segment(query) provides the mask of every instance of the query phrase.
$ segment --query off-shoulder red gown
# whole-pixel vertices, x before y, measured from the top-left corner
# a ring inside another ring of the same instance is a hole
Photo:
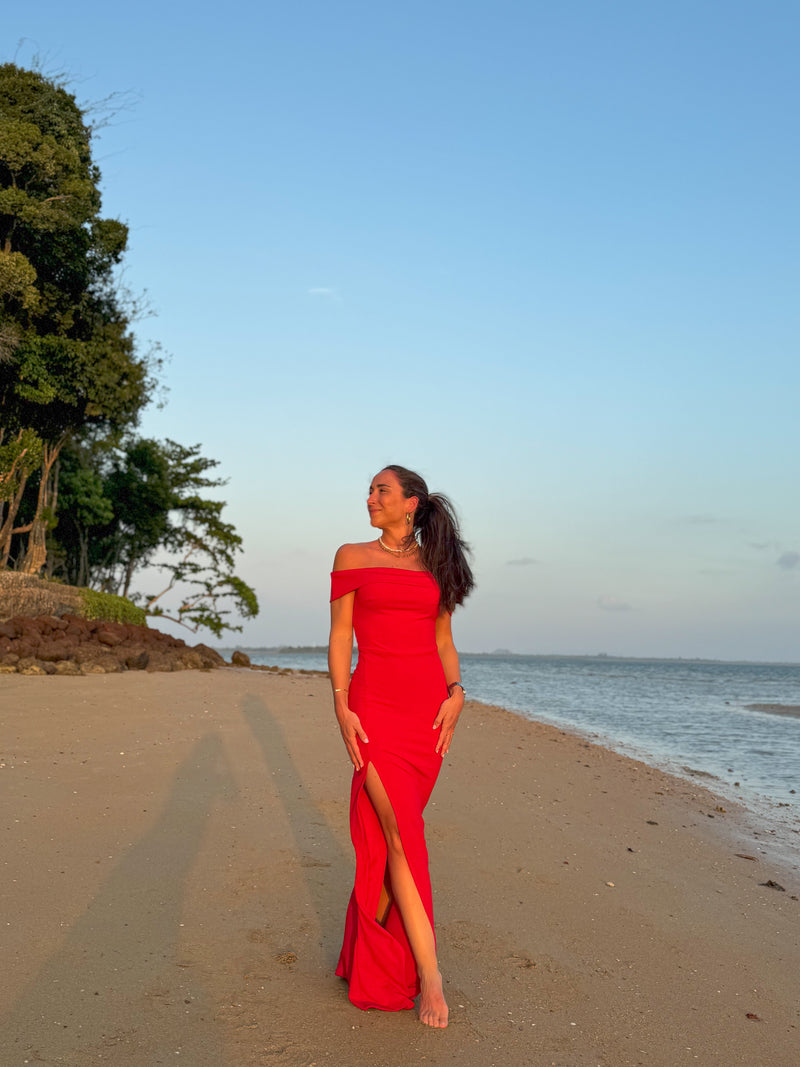
[[[423,813],[441,767],[441,757],[434,751],[439,732],[432,725],[442,701],[447,697],[446,680],[436,644],[435,629],[440,597],[438,585],[428,572],[388,567],[371,567],[332,572],[332,601],[355,590],[353,622],[358,648],[358,663],[349,687],[348,704],[359,717],[370,743],[359,742],[365,765],[353,775],[349,822],[356,858],[355,884],[346,915],[344,940],[336,973],[348,980],[350,1000],[361,1009],[397,1010],[411,1008],[419,986],[414,960],[399,913],[393,904],[383,926],[376,919],[387,862],[386,842],[376,813],[364,788],[367,764],[372,762],[391,801],[409,867],[433,928],[433,911]]]

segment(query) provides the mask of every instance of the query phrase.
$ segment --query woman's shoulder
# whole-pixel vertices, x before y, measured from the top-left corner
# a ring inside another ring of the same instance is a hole
[[[345,544],[339,547],[334,558],[333,571],[356,569],[373,565],[375,558],[375,542]]]

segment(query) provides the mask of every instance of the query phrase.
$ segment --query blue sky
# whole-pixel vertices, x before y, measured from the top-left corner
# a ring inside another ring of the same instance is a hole
[[[325,642],[328,572],[337,544],[371,537],[363,502],[369,479],[387,461],[416,467],[458,506],[473,553],[479,588],[453,623],[463,649],[800,660],[800,505],[798,501],[798,146],[800,9],[793,3],[496,2],[287,4],[59,4],[42,0],[4,14],[3,58],[68,73],[81,103],[128,92],[130,104],[96,140],[106,210],[132,227],[125,282],[148,296],[156,315],[137,330],[169,351],[167,406],[145,414],[143,432],[202,446],[226,478],[227,515],[245,539],[240,573],[258,590],[263,612],[242,634],[244,644]]]

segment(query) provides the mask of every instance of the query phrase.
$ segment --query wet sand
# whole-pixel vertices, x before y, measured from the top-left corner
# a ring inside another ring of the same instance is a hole
[[[744,706],[748,709],[770,714],[793,717],[800,717],[800,705],[766,704],[750,704]]]
[[[412,1065],[602,1067],[758,1064],[794,1067],[800,1045],[800,870],[780,862],[767,830],[756,837],[730,805],[712,793],[561,731],[482,705],[467,705],[427,815],[440,956],[452,1013],[447,1031],[429,1031],[410,1013],[360,1012],[348,1003],[345,984],[333,974],[354,867],[347,824],[350,769],[333,717],[326,679],[238,670],[152,674],[0,678],[0,795],[2,799],[2,1063],[152,1065],[181,1063],[196,1067]]]

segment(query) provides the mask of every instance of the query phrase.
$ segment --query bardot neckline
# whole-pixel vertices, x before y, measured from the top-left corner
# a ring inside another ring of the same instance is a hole
[[[405,573],[430,575],[430,571],[402,567],[382,566],[370,566],[366,567],[357,567],[334,570],[329,573],[333,574],[340,574],[349,573],[353,571],[378,570],[395,571],[401,571]]]

